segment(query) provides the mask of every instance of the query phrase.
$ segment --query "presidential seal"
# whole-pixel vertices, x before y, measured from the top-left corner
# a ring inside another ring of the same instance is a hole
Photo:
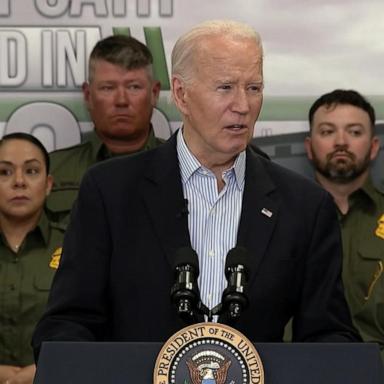
[[[163,346],[157,358],[154,370],[154,384],[264,384],[264,372],[260,358],[253,344],[240,332],[226,325],[215,323],[198,323],[182,329],[171,337]]]

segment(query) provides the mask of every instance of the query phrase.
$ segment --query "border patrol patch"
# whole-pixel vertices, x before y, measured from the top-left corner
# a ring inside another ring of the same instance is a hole
[[[253,344],[240,332],[226,325],[218,323],[199,323],[184,328],[169,338],[161,350],[156,361],[153,378],[153,384],[223,384],[227,383],[250,384],[264,384],[264,372],[261,360]]]
[[[377,227],[375,232],[376,236],[380,237],[380,238],[384,239],[384,213],[379,219],[377,223],[378,223],[378,227]]]
[[[58,247],[53,253],[51,257],[51,262],[50,260],[49,266],[54,269],[58,269],[60,260],[62,253],[62,247]]]

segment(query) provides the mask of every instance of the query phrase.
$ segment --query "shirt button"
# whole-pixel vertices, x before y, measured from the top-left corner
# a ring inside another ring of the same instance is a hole
[[[19,258],[17,257],[16,256],[13,260],[13,263],[17,264],[19,262]]]
[[[212,250],[211,249],[208,253],[208,256],[212,257],[215,256],[215,252]]]

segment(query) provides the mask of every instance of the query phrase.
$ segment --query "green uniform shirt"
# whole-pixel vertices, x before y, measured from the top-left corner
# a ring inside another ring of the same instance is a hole
[[[52,279],[57,268],[60,256],[64,233],[63,226],[49,222],[47,216],[43,213],[37,227],[27,235],[18,252],[13,252],[7,243],[5,238],[0,234],[0,364],[8,364],[22,366],[28,365],[34,362],[31,344],[32,333],[36,324],[44,312]]]
[[[55,151],[50,154],[51,172],[54,178],[54,184],[51,193],[47,199],[46,204],[50,218],[55,221],[60,221],[64,224],[68,223],[70,210],[77,196],[80,184],[83,176],[89,167],[98,162],[112,157],[112,155],[98,137],[95,132],[90,132],[90,139],[83,143],[64,149]],[[142,151],[152,149],[164,142],[154,136],[153,129],[151,129],[149,137]]]
[[[360,332],[364,340],[368,342],[376,342],[380,344],[383,361],[384,361],[384,242],[384,194],[375,188],[369,179],[363,187],[352,194],[349,199],[349,212],[343,216],[339,211],[339,218],[342,232],[343,248],[343,278],[346,298],[350,307],[354,323]]]

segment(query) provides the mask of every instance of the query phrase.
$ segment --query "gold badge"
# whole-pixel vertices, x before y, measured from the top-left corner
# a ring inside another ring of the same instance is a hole
[[[60,247],[56,249],[52,255],[51,260],[49,266],[54,269],[57,269],[59,266],[59,264],[62,252],[62,247]]]
[[[384,214],[383,214],[378,221],[378,227],[377,227],[375,232],[376,236],[380,237],[380,238],[384,239]]]
[[[242,334],[231,327],[218,323],[197,323],[181,330],[169,338],[158,355],[154,370],[153,379],[153,384],[178,384],[183,383],[202,384],[209,383],[222,384],[226,383],[253,384],[264,384],[264,372],[261,360],[253,344]]]

